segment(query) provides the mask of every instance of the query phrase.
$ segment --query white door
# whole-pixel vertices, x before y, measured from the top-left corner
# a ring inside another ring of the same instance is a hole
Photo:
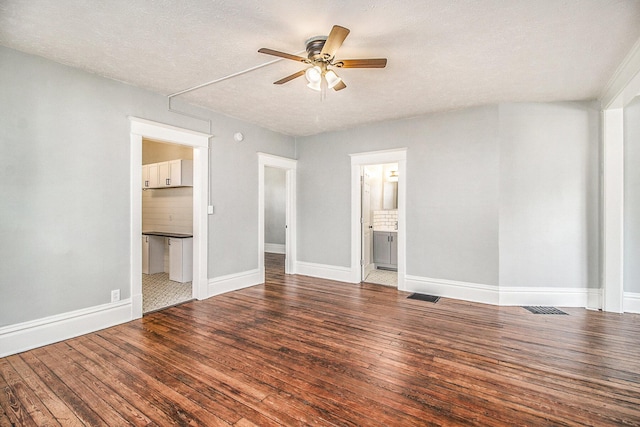
[[[362,179],[361,194],[362,198],[361,207],[361,221],[362,227],[361,234],[362,238],[361,249],[361,280],[364,280],[372,267],[372,230],[370,206],[371,201],[370,178],[366,173],[362,173]]]

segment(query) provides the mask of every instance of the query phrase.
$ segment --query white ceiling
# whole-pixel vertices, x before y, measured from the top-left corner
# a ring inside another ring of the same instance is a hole
[[[316,35],[327,35],[334,23],[352,30],[336,56],[343,59],[387,57],[386,69],[344,69],[337,71],[349,87],[339,92],[330,91],[322,103],[319,94],[305,87],[304,76],[281,86],[271,83],[303,68],[299,63],[285,60],[178,97],[185,101],[283,133],[297,136],[353,127],[372,122],[420,115],[425,113],[500,102],[578,100],[597,99],[619,64],[640,37],[640,0],[406,0],[400,1],[286,0],[108,0],[0,0],[0,44],[167,95],[253,67],[275,59],[257,52],[262,46],[290,53],[303,52],[306,39]]]

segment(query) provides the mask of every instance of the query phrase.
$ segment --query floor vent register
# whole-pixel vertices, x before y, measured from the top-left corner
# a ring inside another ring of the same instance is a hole
[[[538,306],[524,306],[523,308],[534,314],[560,315],[568,315],[567,313],[559,309],[554,307]]]
[[[441,298],[438,296],[424,294],[414,293],[407,297],[408,299],[412,299],[429,302],[434,303],[439,302],[437,301]]]

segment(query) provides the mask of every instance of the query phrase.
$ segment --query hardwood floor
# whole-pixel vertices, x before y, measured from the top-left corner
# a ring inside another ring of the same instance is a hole
[[[152,313],[143,319],[23,353],[0,359],[0,425],[87,425],[108,426],[137,425],[278,426],[283,425],[372,426],[424,425],[535,426],[580,425],[604,426],[640,425],[640,315],[621,315],[568,308],[569,315],[535,315],[519,307],[498,307],[442,298],[437,304],[407,299],[407,294],[381,285],[352,285],[300,276],[284,276],[282,256],[267,255],[268,274],[265,284]]]

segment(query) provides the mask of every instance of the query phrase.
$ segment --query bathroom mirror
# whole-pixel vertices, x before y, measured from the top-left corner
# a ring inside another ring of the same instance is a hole
[[[383,193],[383,210],[392,210],[397,209],[398,192],[397,191],[397,182],[384,182]]]

